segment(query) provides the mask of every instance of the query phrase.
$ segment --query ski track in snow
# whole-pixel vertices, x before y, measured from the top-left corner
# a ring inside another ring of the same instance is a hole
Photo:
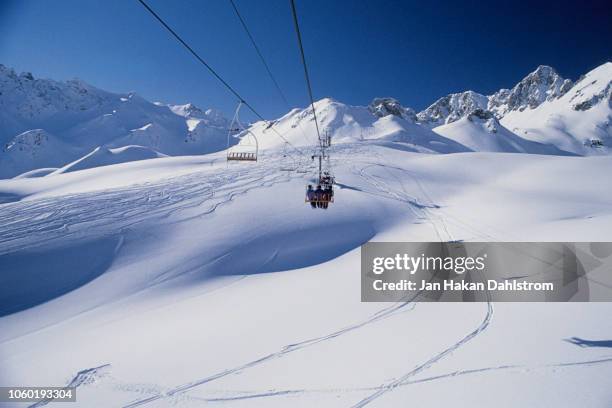
[[[227,168],[219,169],[219,174],[202,171],[157,182],[107,190],[4,204],[0,216],[0,255],[39,246],[61,237],[64,242],[126,231],[131,227],[144,222],[184,222],[190,217],[181,217],[180,211],[207,206],[197,212],[196,218],[213,213],[218,207],[231,201],[238,195],[244,194],[253,189],[267,187],[280,182],[288,181],[295,176],[270,172],[269,167],[262,166],[245,171],[243,166],[236,169]]]
[[[414,306],[414,299],[420,294],[416,294],[414,298],[409,301],[401,303],[382,309],[367,319],[324,336],[314,338],[285,346],[281,350],[244,364],[212,375],[171,389],[162,394],[155,395],[129,403],[123,408],[131,408],[169,397],[184,393],[196,387],[253,367],[274,359],[282,357],[290,353],[348,333],[380,320],[391,316],[410,305]],[[411,209],[417,216],[421,215],[422,218],[431,219],[430,214],[426,213],[418,214],[413,208],[423,209],[428,206],[419,203],[417,198],[408,195],[401,180],[395,176],[403,191],[400,193],[392,187],[368,174],[365,170],[369,167],[376,165],[384,167],[378,164],[373,164],[360,169],[358,174],[380,191],[398,200],[409,204]],[[489,302],[489,312],[486,318],[486,323],[482,330],[487,326],[492,314],[492,306]],[[432,226],[442,242],[442,236],[435,222],[431,221]],[[420,183],[415,179],[421,192],[425,194],[431,203],[431,200]],[[463,341],[456,344],[454,349],[471,339],[468,335]],[[444,231],[451,238],[447,241],[452,241],[452,237],[445,226]],[[437,358],[440,359],[453,350],[451,350]],[[428,205],[437,208],[434,203]],[[394,168],[398,170],[407,171],[400,168]],[[427,367],[433,363],[429,362]]]
[[[351,407],[353,408],[361,408],[371,403],[376,399],[393,390],[404,383],[410,378],[429,368],[434,364],[455,351],[483,332],[488,327],[493,316],[493,304],[488,300],[487,303],[487,312],[483,320],[479,326],[460,340],[441,352],[433,356],[428,360],[405,374],[386,384],[381,385],[378,390],[360,401],[356,404]]]
[[[374,314],[365,320],[341,329],[326,335],[310,339],[297,343],[287,345],[278,351],[236,367],[222,371],[195,381],[178,386],[169,390],[162,394],[158,394],[150,397],[134,401],[125,405],[124,408],[130,408],[146,404],[160,399],[174,396],[186,392],[199,386],[247,369],[254,367],[271,360],[283,357],[288,354],[317,344],[335,338],[391,316],[401,311],[413,310],[409,306],[414,306],[413,300],[388,307]]]
[[[271,172],[269,166],[250,168],[248,174],[242,166],[235,169],[220,169],[218,174],[203,171],[156,182],[98,192],[77,194],[8,204],[4,206],[0,221],[3,226],[0,241],[0,253],[12,252],[41,245],[60,236],[64,239],[81,239],[87,236],[124,231],[132,226],[143,222],[164,220],[185,210],[206,205],[204,211],[197,211],[196,218],[212,213],[220,206],[231,201],[238,195],[243,194],[254,188],[266,187],[276,183],[290,180],[291,175]],[[438,208],[417,178],[407,170],[374,163],[358,169],[358,175],[385,196],[409,204],[411,210],[417,217],[428,221],[441,241],[453,241],[452,236],[442,218],[433,216],[429,210]],[[380,310],[367,319],[328,334],[285,346],[281,350],[244,364],[173,388],[165,392],[129,403],[125,407],[134,407],[164,398],[182,394],[196,387],[281,357],[293,352],[345,334],[403,311],[412,310],[413,299]],[[362,406],[417,374],[459,347],[486,328],[493,310],[489,304],[489,311],[481,326],[454,345],[392,383],[378,387],[378,391],[358,406]],[[426,200],[421,200],[408,194],[402,180],[396,175],[398,171],[412,178]],[[395,188],[380,178],[368,173],[368,169],[376,166],[382,168],[399,183],[400,189]],[[178,216],[173,217],[172,222],[181,222],[189,218]],[[88,372],[84,369],[77,377]]]
[[[101,373],[99,372],[102,370],[110,367],[110,364],[105,364],[100,366],[86,369],[79,371],[66,386],[66,388],[77,388],[82,385],[88,384],[94,381],[98,378]],[[35,408],[43,406],[48,404],[54,400],[52,399],[45,399],[29,406],[29,408]]]
[[[207,402],[229,402],[233,401],[272,397],[279,397],[291,395],[308,394],[327,394],[331,393],[336,394],[340,393],[376,391],[381,390],[380,386],[371,386],[369,387],[343,388],[323,388],[301,389],[273,390],[210,390],[211,393],[229,394],[224,397],[215,397],[203,398],[194,396],[190,396],[191,399],[200,400]],[[594,360],[562,362],[535,366],[515,365],[502,365],[472,369],[458,370],[442,374],[414,380],[410,379],[398,385],[397,387],[403,387],[411,385],[437,381],[471,375],[497,371],[524,370],[532,371],[572,367],[587,367],[612,363],[612,356]]]
[[[395,200],[409,204],[411,210],[416,217],[429,223],[432,227],[439,241],[443,242],[447,241],[451,243],[454,239],[442,217],[433,215],[430,210],[440,208],[433,201],[421,183],[415,175],[407,170],[397,167],[385,165],[377,163],[374,163],[359,169],[356,174],[388,197]],[[404,183],[392,170],[399,171],[413,179],[420,191],[426,199],[428,203],[424,203],[417,198],[407,193]],[[400,184],[401,191],[392,187],[382,178],[368,174],[367,169],[375,167],[378,167],[383,169]],[[442,238],[444,234],[448,239]]]
[[[213,213],[219,206],[231,202],[235,197],[255,188],[267,187],[276,183],[289,181],[293,175],[288,173],[274,174],[268,166],[252,167],[248,172],[241,166],[234,169],[226,168],[218,170],[218,174],[203,171],[156,182],[99,192],[78,194],[5,204],[0,219],[0,254],[38,246],[59,237],[78,239],[94,234],[115,233],[144,222],[179,222]],[[434,202],[416,175],[406,169],[371,162],[362,167],[353,167],[354,172],[377,191],[364,193],[381,195],[407,204],[415,216],[429,223],[441,241],[455,241],[448,227],[448,222],[488,239],[496,238],[491,234],[483,231],[464,220],[452,219]],[[488,301],[486,314],[479,326],[458,341],[396,379],[378,386],[348,389],[310,390],[271,390],[205,400],[211,402],[216,402],[290,395],[310,392],[375,391],[352,407],[363,407],[400,386],[489,371],[526,368],[510,365],[458,371],[416,380],[411,379],[461,347],[487,329],[493,316],[493,305]],[[124,408],[134,407],[183,394],[199,386],[285,356],[291,353],[338,337],[399,313],[412,310],[416,304],[411,300],[381,309],[366,319],[328,334],[285,346],[279,350],[252,361],[126,404]],[[80,371],[67,386],[77,387],[87,383],[106,365]],[[537,368],[563,367],[600,364],[612,362],[612,357],[599,360],[551,364]],[[398,173],[411,178],[424,200],[409,194],[404,183],[406,177],[399,177]],[[399,189],[367,170],[380,168],[397,181]],[[182,215],[181,211],[197,208],[197,212]],[[42,401],[31,406],[39,407],[51,401]],[[186,398],[196,398],[185,394]]]
[[[433,201],[423,185],[413,173],[399,167],[382,165],[378,163],[374,163],[359,170],[358,175],[363,178],[379,190],[398,200],[410,204],[416,216],[417,211],[421,211],[422,217],[428,220],[440,240],[444,241],[442,237],[443,233],[448,237],[448,241],[455,241],[442,217],[435,217],[430,213],[429,208],[440,208]],[[487,292],[487,313],[479,326],[460,340],[441,352],[433,356],[424,363],[394,380],[378,387],[377,391],[358,402],[352,408],[360,408],[365,406],[404,383],[410,378],[427,369],[477,336],[488,327],[493,316],[493,306],[490,300],[490,296]],[[426,197],[428,204],[421,204],[417,198],[408,194],[402,180],[390,170],[400,171],[412,178],[422,194]],[[401,191],[394,188],[380,178],[371,175],[366,172],[366,169],[377,166],[381,167],[399,183]]]

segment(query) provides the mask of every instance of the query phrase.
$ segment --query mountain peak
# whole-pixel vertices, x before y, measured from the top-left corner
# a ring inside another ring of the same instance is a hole
[[[528,75],[547,76],[551,76],[558,75],[556,71],[553,67],[546,65],[539,65],[536,69]]]
[[[180,105],[167,105],[175,114],[188,118],[204,118],[205,112],[201,109],[195,105],[191,103]]]
[[[398,100],[390,97],[377,97],[368,105],[368,109],[374,116],[381,117],[392,115],[405,119],[413,121],[416,121],[416,114],[413,109],[409,108],[403,107]]]
[[[540,65],[514,86],[511,90],[503,89],[490,96],[488,108],[495,113],[498,117],[502,117],[507,113],[511,111],[522,111],[526,109],[534,109],[545,101],[549,101],[563,96],[574,84],[571,80],[562,78],[553,67],[545,65]]]
[[[441,125],[453,122],[468,115],[476,110],[486,110],[488,102],[487,97],[476,92],[469,90],[464,92],[451,94],[439,99],[423,111],[416,116],[420,122],[431,127],[435,127]]]

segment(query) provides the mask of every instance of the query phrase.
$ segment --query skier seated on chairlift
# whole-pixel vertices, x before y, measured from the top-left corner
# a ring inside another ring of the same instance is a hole
[[[325,193],[327,201],[325,204],[325,208],[327,208],[328,204],[332,201],[332,199],[334,196],[334,188],[333,190],[332,186],[327,186],[325,189]]]
[[[322,208],[327,209],[329,205],[329,204],[332,200],[333,194],[333,190],[331,186],[326,186],[324,190],[324,199],[322,204]]]
[[[308,185],[308,188],[306,194],[307,201],[309,201],[311,205],[312,208],[316,208],[316,201],[315,203],[316,197],[315,190],[313,190],[312,185]]]
[[[317,187],[314,193],[316,202],[316,207],[318,208],[322,208],[322,206],[324,198],[324,192],[321,187],[321,185],[317,185]]]

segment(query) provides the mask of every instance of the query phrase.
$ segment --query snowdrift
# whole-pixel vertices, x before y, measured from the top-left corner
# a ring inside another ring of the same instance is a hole
[[[168,157],[168,156],[146,147],[133,145],[116,148],[98,147],[85,156],[54,171],[49,175],[54,175],[69,172],[81,170],[90,168],[122,163],[126,162],[144,160],[154,158]]]

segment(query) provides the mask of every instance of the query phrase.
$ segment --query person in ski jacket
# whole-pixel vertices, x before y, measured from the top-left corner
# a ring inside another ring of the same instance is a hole
[[[316,207],[321,208],[322,208],[322,202],[324,199],[324,192],[321,187],[320,185],[317,185],[315,192]]]
[[[333,191],[331,187],[332,186],[327,186],[324,190],[324,197],[323,208],[326,209],[327,209],[333,195]]]
[[[307,199],[310,203],[312,208],[316,208],[316,194],[312,187],[312,185],[308,185],[306,196]]]

